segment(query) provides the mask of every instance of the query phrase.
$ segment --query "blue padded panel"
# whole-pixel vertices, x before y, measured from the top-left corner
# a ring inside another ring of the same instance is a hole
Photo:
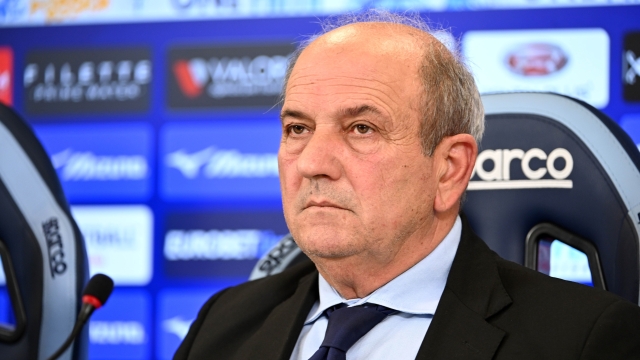
[[[0,343],[0,353],[4,358],[27,359],[45,359],[59,347],[71,331],[80,306],[81,290],[88,278],[88,268],[85,249],[81,234],[70,214],[68,206],[56,174],[46,153],[28,125],[8,107],[0,106],[0,238],[9,250],[27,317],[26,331],[15,343]],[[87,337],[86,331],[80,341],[76,341],[73,348],[65,353],[61,359],[86,359]]]

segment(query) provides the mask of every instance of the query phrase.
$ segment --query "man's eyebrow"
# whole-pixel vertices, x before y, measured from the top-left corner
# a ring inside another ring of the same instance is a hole
[[[362,105],[358,106],[345,108],[339,110],[339,115],[342,117],[356,117],[366,113],[378,115],[382,115],[381,111],[374,107],[369,105]]]
[[[280,118],[282,122],[285,118],[290,117],[297,119],[305,119],[310,117],[301,111],[293,110],[286,109],[281,112],[280,117]]]

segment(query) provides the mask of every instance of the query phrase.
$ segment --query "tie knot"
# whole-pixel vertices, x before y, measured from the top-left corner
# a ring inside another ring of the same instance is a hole
[[[323,342],[320,348],[312,358],[312,360],[334,358],[331,354],[336,352],[337,358],[344,359],[348,349],[363,336],[384,319],[388,315],[395,311],[384,306],[367,303],[359,306],[347,307],[346,304],[340,304],[326,310],[329,321]]]

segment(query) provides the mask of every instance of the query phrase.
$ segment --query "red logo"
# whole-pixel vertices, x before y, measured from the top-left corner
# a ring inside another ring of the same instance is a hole
[[[507,63],[511,71],[517,74],[525,76],[545,76],[559,71],[564,68],[568,61],[568,57],[562,49],[555,45],[543,43],[530,43],[519,47],[507,55]]]
[[[12,94],[13,64],[13,54],[11,48],[7,47],[0,47],[0,103],[10,106],[12,105]]]
[[[174,63],[173,70],[175,76],[179,87],[185,96],[192,98],[198,97],[202,92],[204,86],[209,79],[207,65],[205,61],[201,59],[193,59],[189,61],[185,60],[179,60]]]

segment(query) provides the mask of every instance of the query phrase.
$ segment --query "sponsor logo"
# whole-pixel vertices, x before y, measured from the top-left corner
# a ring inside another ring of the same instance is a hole
[[[275,45],[271,46],[237,47],[185,48],[170,49],[168,78],[170,79],[167,97],[169,106],[173,108],[206,107],[241,107],[253,106],[270,107],[276,104],[283,85],[288,59],[294,48],[290,45]]]
[[[281,125],[275,121],[257,121],[250,120],[240,123],[176,123],[164,125],[161,134],[161,152],[162,156],[161,181],[161,195],[167,200],[192,200],[196,201],[213,200],[229,201],[248,200],[252,201],[261,200],[280,202],[280,192],[278,175],[277,148],[281,134]]]
[[[225,287],[233,285],[234,284],[219,284],[223,286],[203,290],[201,286],[193,288],[164,289],[158,294],[157,309],[158,318],[156,320],[156,358],[164,360],[172,360],[178,347],[186,335],[191,324],[197,316],[199,310],[211,296]]]
[[[93,321],[90,323],[89,332],[90,342],[96,344],[144,344],[146,337],[145,331],[142,323],[134,321]]]
[[[217,150],[213,147],[209,147],[202,150],[189,154],[183,149],[170,153],[166,157],[166,165],[179,170],[183,176],[189,179],[195,179],[200,173],[207,178],[227,178],[244,177],[249,178],[274,177],[278,177],[278,173],[277,154],[244,154],[236,150]]]
[[[258,259],[263,255],[281,239],[284,235],[277,235],[271,230],[241,229],[239,230],[171,230],[165,235],[164,254],[166,259],[171,261],[182,260],[247,260]]]
[[[266,276],[270,275],[274,270],[281,266],[286,267],[300,252],[298,247],[293,238],[289,236],[284,238],[272,248],[264,259],[259,264],[258,271]],[[252,279],[256,273],[255,268],[251,275]]]
[[[560,47],[551,44],[539,43],[533,43],[520,46],[508,54],[507,63],[510,70],[517,74],[525,76],[542,76],[554,73],[564,68],[568,60],[567,56]]]
[[[140,205],[132,205],[130,206],[72,206],[72,213],[85,239],[91,272],[92,274],[103,273],[111,276],[118,285],[135,285],[139,286],[148,284],[152,277],[153,253],[153,214],[148,207]]]
[[[37,134],[51,158],[52,163],[61,181],[66,194],[71,201],[120,200],[145,200],[151,195],[152,187],[152,129],[148,124],[136,123],[80,124],[38,125],[34,127]]]
[[[6,105],[11,106],[13,103],[13,54],[11,48],[5,47],[0,47],[0,102]]]
[[[42,226],[48,248],[48,256],[51,275],[53,279],[57,275],[61,275],[65,273],[67,268],[67,265],[65,261],[65,256],[63,250],[63,245],[62,238],[60,235],[58,222],[56,218],[51,218],[42,224]]]
[[[151,303],[148,293],[142,290],[116,288],[109,300],[92,318],[89,324],[89,350],[92,359],[116,360],[121,359],[151,359],[150,348],[150,322]]]
[[[623,65],[622,70],[623,74],[623,96],[626,101],[640,101],[640,32],[626,34],[624,40],[623,59]]]
[[[148,167],[145,157],[141,156],[98,156],[91,151],[83,152],[84,151],[74,152],[72,149],[68,148],[50,156],[55,169],[61,173],[63,180],[70,181],[103,180],[139,180],[147,177]]]
[[[9,23],[15,21],[24,17],[27,13],[28,2],[25,0],[5,0],[0,3],[0,22]]]
[[[162,326],[163,330],[178,337],[181,341],[185,338],[192,323],[195,319],[185,320],[180,316],[176,316],[162,321]]]
[[[174,213],[167,216],[163,248],[165,274],[169,276],[184,277],[206,277],[217,278],[234,277],[240,279],[247,279],[256,264],[258,259],[265,255],[288,231],[281,211],[245,212],[241,213],[231,212],[220,213],[216,212]]]
[[[27,111],[35,114],[93,112],[113,112],[142,111],[148,109],[149,95],[149,87],[152,80],[152,64],[150,60],[150,52],[146,49],[89,49],[84,50],[56,51],[36,51],[28,54],[23,76]]]
[[[219,8],[226,8],[234,10],[238,7],[238,0],[171,0],[171,4],[177,9],[181,10],[185,10],[195,8],[199,9],[208,7]]]
[[[569,189],[573,187],[572,179],[567,179],[572,172],[574,163],[571,153],[563,148],[556,148],[547,155],[544,151],[538,148],[533,148],[526,151],[519,149],[488,149],[483,151],[478,155],[472,175],[472,180],[476,175],[480,180],[470,181],[467,190],[529,189],[542,188],[562,188]],[[521,169],[526,179],[511,179],[511,161],[520,161]],[[531,164],[534,159],[542,163],[540,167],[533,169]],[[564,164],[562,168],[556,168],[559,159],[563,160]],[[492,170],[486,170],[485,163],[492,163]],[[548,174],[553,179],[542,179]]]
[[[106,10],[110,5],[110,0],[84,1],[58,1],[36,0],[32,0],[30,6],[30,12],[31,16],[40,14],[44,15],[47,20],[58,20],[75,17],[85,12],[94,12]]]
[[[581,29],[482,31],[471,31],[464,34],[462,44],[463,52],[471,65],[480,93],[530,91],[554,92],[578,98],[598,108],[604,108],[609,102],[609,36],[603,29],[595,28]]]

